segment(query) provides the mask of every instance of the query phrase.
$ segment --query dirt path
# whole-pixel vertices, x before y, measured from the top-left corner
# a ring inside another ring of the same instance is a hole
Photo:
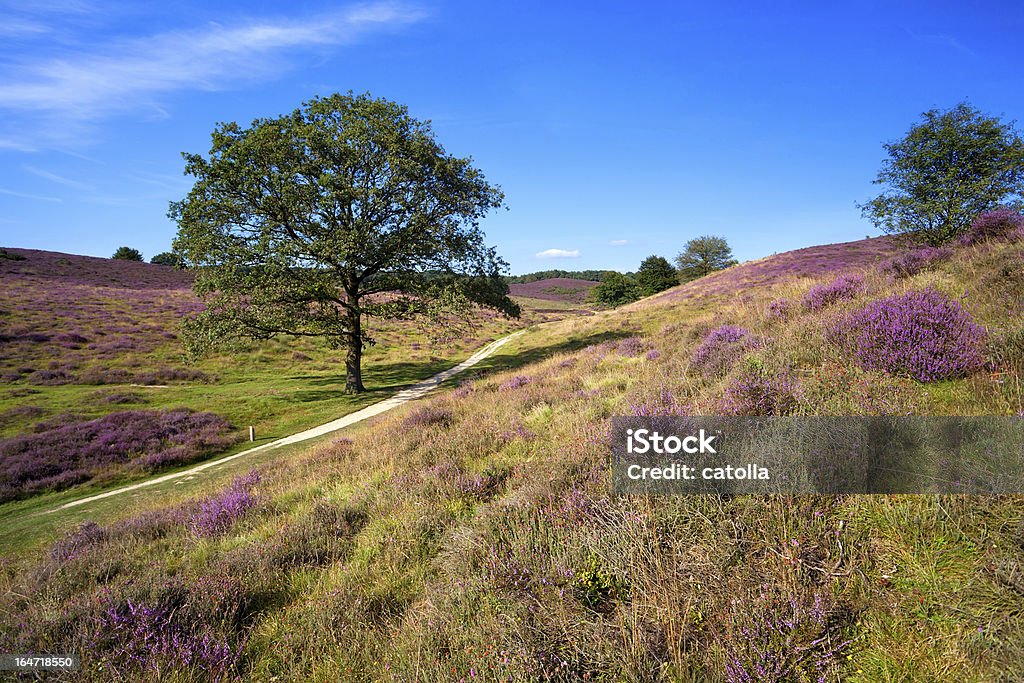
[[[328,434],[388,411],[409,401],[417,399],[432,391],[445,381],[473,366],[494,353],[499,348],[524,332],[519,331],[494,341],[484,346],[463,362],[430,378],[401,391],[389,398],[327,423],[280,439],[221,458],[209,461],[185,470],[164,475],[88,497],[68,502],[48,511],[53,512],[81,505],[180,478],[194,476],[210,468],[262,451],[270,450]]]

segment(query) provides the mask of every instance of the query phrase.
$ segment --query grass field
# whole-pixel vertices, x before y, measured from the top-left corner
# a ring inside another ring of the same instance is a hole
[[[623,308],[537,324],[449,390],[306,448],[297,448],[160,492],[47,520],[44,534],[27,530],[25,502],[6,506],[4,527],[21,526],[25,550],[5,546],[0,651],[81,652],[85,680],[313,680],[620,681],[980,681],[1024,678],[1024,513],[1019,496],[693,496],[650,499],[609,497],[609,419],[621,414],[955,415],[1024,413],[1024,244],[996,241],[950,250],[909,273],[893,269],[894,243],[874,240],[784,254],[727,270]],[[847,340],[865,311],[879,305],[913,317],[920,292],[935,292],[939,322],[965,332],[922,365],[906,364],[898,333],[882,357]]]

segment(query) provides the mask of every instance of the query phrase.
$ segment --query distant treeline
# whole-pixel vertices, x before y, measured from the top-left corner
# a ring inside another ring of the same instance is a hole
[[[516,276],[510,276],[505,278],[509,284],[522,284],[546,279],[561,278],[595,281],[600,282],[606,276],[617,271],[605,270],[589,270],[577,271],[555,270],[547,270]]]

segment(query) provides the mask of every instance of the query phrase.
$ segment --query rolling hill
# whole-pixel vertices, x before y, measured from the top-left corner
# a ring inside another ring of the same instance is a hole
[[[884,239],[786,253],[724,271],[619,309],[537,325],[491,359],[476,380],[287,457],[222,471],[195,494],[94,506],[86,523],[70,522],[32,554],[6,550],[0,651],[86,652],[81,678],[174,679],[584,681],[1012,680],[1024,676],[1024,616],[1019,608],[1024,564],[1024,527],[1019,496],[906,495],[617,497],[609,494],[609,425],[614,415],[1019,415],[1024,413],[1024,243],[995,241],[909,256]],[[849,334],[877,307],[920,329],[968,331],[935,345],[927,377],[897,333],[883,339],[885,354],[849,343]]]

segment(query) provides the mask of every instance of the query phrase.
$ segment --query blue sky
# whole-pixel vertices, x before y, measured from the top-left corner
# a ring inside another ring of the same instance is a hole
[[[416,118],[432,120],[438,140],[453,154],[468,156],[505,192],[509,210],[492,213],[482,226],[515,273],[551,268],[632,270],[650,253],[673,257],[689,238],[708,233],[726,236],[741,261],[812,244],[859,239],[876,233],[854,205],[878,192],[871,183],[885,154],[881,143],[900,138],[925,109],[950,107],[965,98],[983,111],[1012,120],[1024,119],[1023,5],[1018,2],[746,2],[724,3],[376,2],[353,4],[310,1],[152,4],[82,0],[13,0],[0,5],[0,244],[108,257],[120,244],[136,247],[148,257],[168,249],[177,227],[166,217],[168,203],[188,193],[180,152],[206,152],[214,124],[283,114],[313,96],[353,90],[402,102]]]

